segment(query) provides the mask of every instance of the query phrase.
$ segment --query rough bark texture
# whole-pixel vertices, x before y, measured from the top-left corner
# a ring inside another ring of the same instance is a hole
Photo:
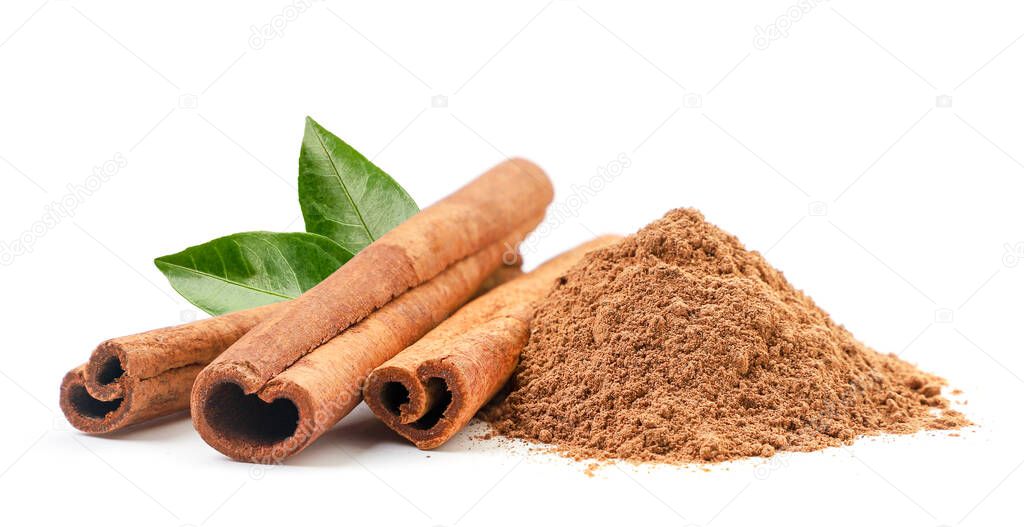
[[[589,251],[609,245],[619,240],[617,236],[605,236],[582,245],[555,258],[529,273],[497,288],[468,304],[420,340],[373,371],[367,380],[364,395],[369,407],[383,422],[422,449],[436,448],[456,434],[491,397],[502,387],[514,370],[520,352],[527,341],[535,306],[550,290],[561,275],[574,265]]]

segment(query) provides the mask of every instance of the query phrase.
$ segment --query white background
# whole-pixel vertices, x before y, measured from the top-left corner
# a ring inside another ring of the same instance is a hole
[[[8,525],[61,521],[84,525],[231,525],[249,521],[359,525],[517,525],[547,523],[746,525],[758,523],[954,525],[1019,524],[1024,434],[1019,403],[1024,393],[1021,316],[1024,300],[1024,139],[1023,9],[1009,2],[640,2],[316,2],[299,14],[287,1],[142,3],[50,0],[2,3],[0,18],[0,242],[9,243],[30,232],[50,203],[72,197],[73,215],[32,235],[31,253],[5,256],[0,278],[4,343],[0,359],[0,514]],[[197,312],[172,292],[150,260],[214,237],[244,230],[302,230],[295,190],[298,147],[307,113],[372,158],[425,206],[508,155],[527,156],[548,170],[558,187],[551,228],[526,254],[531,265],[597,233],[634,231],[674,207],[693,206],[758,250],[864,341],[949,378],[977,426],[954,438],[940,433],[859,440],[853,447],[705,467],[606,467],[589,479],[580,464],[462,436],[438,451],[424,454],[397,439],[361,408],[307,451],[280,467],[264,468],[228,461],[201,441],[183,416],[104,439],[70,431],[57,408],[58,381],[102,339],[188,320]],[[95,168],[120,154],[128,163],[90,196],[74,192]],[[581,189],[621,154],[631,165],[596,195]],[[757,29],[775,24],[785,31],[756,42]],[[253,39],[253,28],[280,27],[274,38]]]

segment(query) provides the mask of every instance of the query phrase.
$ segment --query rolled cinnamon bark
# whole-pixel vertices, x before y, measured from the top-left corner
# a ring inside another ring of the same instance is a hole
[[[539,168],[525,160],[509,160],[495,167],[445,199],[415,215],[366,247],[343,267],[252,330],[207,367],[197,378],[191,400],[193,423],[205,441],[234,459],[271,463],[300,451],[355,406],[361,398],[360,384],[369,371],[418,339],[466,301],[503,262],[517,258],[517,243],[539,223],[552,197],[551,183]]]
[[[541,216],[552,198],[551,182],[541,169],[527,160],[513,159],[499,164],[454,193],[420,212],[371,243],[337,271],[258,325],[211,363],[210,381],[221,377],[236,383],[248,394],[255,393],[273,377],[305,355],[406,291],[436,276],[453,264],[505,238],[531,221]]]
[[[63,379],[60,390],[60,405],[65,416],[74,427],[86,433],[99,434],[111,432],[133,424],[187,409],[193,381],[202,368],[268,315],[280,308],[280,303],[264,306],[180,325],[107,340],[95,349],[88,362],[70,371]]]
[[[192,395],[193,421],[202,438],[213,447],[233,459],[261,463],[277,463],[305,448],[351,411],[361,400],[362,383],[371,370],[413,343],[457,309],[488,281],[501,278],[505,273],[495,271],[506,257],[506,246],[514,245],[539,222],[537,218],[506,239],[454,264],[437,276],[401,295],[273,377],[255,393],[248,394],[229,376],[215,366],[203,372],[197,381]]]
[[[197,375],[208,363],[281,305],[273,304],[185,324],[107,340],[95,349],[88,362],[69,371],[62,380],[60,391],[60,406],[67,420],[80,431],[91,434],[103,434],[116,431],[128,426],[188,409],[192,387]],[[498,270],[491,274],[475,294],[480,295],[522,274],[520,259],[509,257]]]
[[[562,254],[529,273],[498,287],[466,305],[420,340],[371,372],[366,382],[363,395],[369,408],[387,425],[421,449],[433,449],[446,442],[467,424],[480,408],[498,392],[512,374],[530,333],[529,327],[537,303],[548,294],[556,280],[590,251],[612,244],[622,238],[617,236],[603,236]]]

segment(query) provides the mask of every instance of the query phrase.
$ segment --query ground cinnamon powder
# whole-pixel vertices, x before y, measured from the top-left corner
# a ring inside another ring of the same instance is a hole
[[[507,397],[483,413],[498,434],[552,444],[571,457],[679,463],[727,460],[747,456],[770,456],[779,450],[808,451],[847,443],[860,435],[960,428],[970,423],[939,394],[945,381],[891,355],[883,355],[862,344],[766,262],[758,252],[747,251],[735,237],[706,222],[696,209],[677,209],[617,245],[594,252],[563,277],[538,312]]]

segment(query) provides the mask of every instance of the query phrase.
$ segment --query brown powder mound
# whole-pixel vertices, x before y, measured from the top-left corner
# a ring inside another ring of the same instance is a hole
[[[538,311],[508,398],[483,413],[499,434],[552,444],[571,457],[678,463],[727,460],[747,456],[770,456],[779,450],[808,451],[847,443],[860,435],[960,428],[970,423],[939,394],[945,381],[891,355],[882,355],[859,342],[755,252],[747,251],[736,238],[711,225],[695,209],[676,209],[619,244],[592,253],[565,276]]]

